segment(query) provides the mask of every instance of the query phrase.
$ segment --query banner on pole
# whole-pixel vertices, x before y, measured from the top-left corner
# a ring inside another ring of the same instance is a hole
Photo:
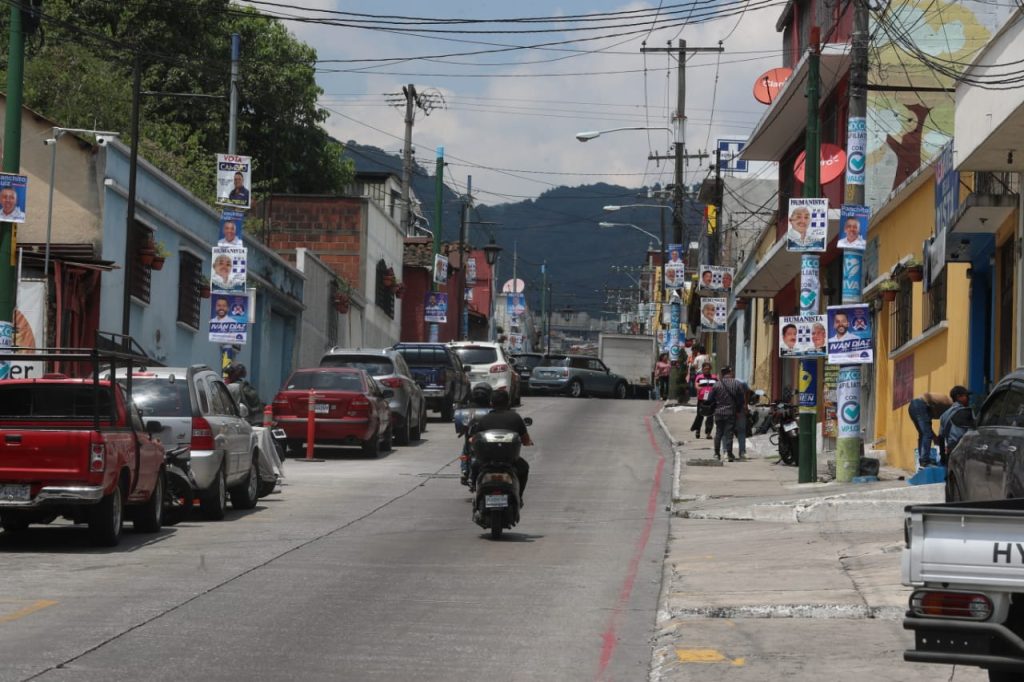
[[[788,215],[790,228],[787,233],[787,250],[793,252],[825,252],[828,222],[828,198],[790,198]]]
[[[0,222],[24,223],[26,219],[27,188],[28,180],[27,176],[14,174],[0,173]]]
[[[701,314],[700,320],[701,330],[707,332],[722,332],[726,331],[727,312],[727,303],[728,299],[723,297],[704,297],[700,298]]]
[[[827,307],[828,327],[831,334],[827,340],[828,362],[834,364],[869,364],[873,362],[873,346],[870,308],[868,304],[848,304],[850,305],[831,306]]]
[[[860,367],[840,367],[837,382],[837,404],[838,438],[860,437]]]
[[[848,122],[846,177],[847,187],[854,185],[864,186],[865,182],[866,157],[868,140],[866,117],[849,117]]]
[[[248,210],[251,206],[250,188],[251,184],[252,157],[227,154],[216,154],[217,170],[217,183],[216,204],[221,205],[232,206]]]
[[[700,278],[698,282],[699,290],[699,294],[704,294],[727,293],[731,291],[734,277],[734,269],[730,267],[711,265],[700,265]]]
[[[682,287],[685,281],[685,266],[682,258],[683,250],[682,244],[668,244],[669,259],[665,266],[665,284],[668,289],[676,289]]]
[[[827,336],[825,315],[809,315],[805,316],[784,316],[779,318],[779,357],[784,358],[821,358],[826,356],[826,346]]]
[[[426,294],[424,313],[424,318],[426,322],[447,323],[448,294],[441,292],[430,292]]]
[[[211,291],[217,293],[242,293],[246,290],[247,270],[247,249],[238,247],[218,246],[212,248],[210,283]]]
[[[449,262],[447,257],[441,254],[435,254],[434,259],[433,278],[433,282],[437,284],[443,284],[447,282]]]
[[[841,249],[852,249],[862,251],[866,248],[866,241],[871,212],[870,207],[861,205],[849,204],[842,204],[840,214],[840,236],[836,246]]]
[[[242,344],[246,343],[249,318],[250,297],[245,292],[238,294],[211,294],[211,317],[209,325],[209,338],[210,342]]]

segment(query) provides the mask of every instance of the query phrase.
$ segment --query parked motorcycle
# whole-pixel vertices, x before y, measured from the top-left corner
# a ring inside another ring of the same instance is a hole
[[[799,444],[798,407],[790,403],[781,401],[773,404],[770,418],[772,433],[769,438],[770,442],[778,447],[781,463],[791,466],[798,465]]]
[[[522,441],[516,432],[501,430],[490,430],[478,433],[473,441],[473,456],[477,463],[476,490],[473,509],[473,521],[485,529],[490,529],[491,539],[500,539],[503,530],[513,528],[519,522],[521,505],[520,488],[514,463],[520,455]],[[528,427],[533,422],[529,417],[524,420]]]
[[[165,473],[163,525],[168,526],[173,526],[187,517],[194,504],[194,499],[197,493],[198,485],[191,469],[189,445],[171,449],[166,449],[164,457],[164,467]]]

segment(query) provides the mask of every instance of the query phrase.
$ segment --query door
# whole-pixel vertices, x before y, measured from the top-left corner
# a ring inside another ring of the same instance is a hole
[[[216,388],[212,380],[212,373],[203,375],[199,381],[204,385],[209,401],[209,411],[206,417],[211,429],[216,450],[221,453],[224,468],[229,480],[237,470],[237,460],[232,450],[237,434],[232,432],[234,424],[228,417],[228,408],[224,403],[223,397]]]
[[[1009,387],[998,387],[983,404],[979,415],[977,432],[969,440],[966,435],[957,450],[957,457],[963,460],[961,487],[966,500],[998,500],[1004,497],[1006,470],[1005,461],[1006,451],[1001,445],[1004,435],[1004,414],[1007,404],[1011,399]]]
[[[235,471],[239,476],[243,475],[249,468],[251,456],[250,451],[251,435],[252,431],[249,423],[241,417],[236,404],[224,383],[218,379],[211,379],[210,384],[212,390],[216,391],[224,408],[224,417],[228,425],[227,432],[229,436],[229,448]]]
[[[607,367],[598,359],[591,359],[587,361],[588,377],[591,385],[595,391],[605,395],[610,395],[612,391],[611,378]]]

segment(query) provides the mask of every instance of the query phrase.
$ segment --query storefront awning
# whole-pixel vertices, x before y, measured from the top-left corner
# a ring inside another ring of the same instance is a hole
[[[778,294],[786,285],[800,274],[801,253],[787,251],[787,240],[785,235],[777,241],[746,277],[735,287],[735,295],[739,297],[756,298],[770,298]],[[830,244],[838,235],[839,209],[830,209],[828,230],[826,244]]]
[[[806,87],[808,76],[808,54],[804,54],[774,101],[764,113],[748,140],[740,156],[741,160],[778,161],[805,131],[807,119]],[[850,69],[850,46],[846,43],[830,43],[822,46],[820,62],[820,83],[819,94],[822,101],[829,95]]]

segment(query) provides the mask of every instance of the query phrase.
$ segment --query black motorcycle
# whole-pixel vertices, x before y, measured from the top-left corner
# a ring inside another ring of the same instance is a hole
[[[778,447],[781,462],[786,465],[793,466],[798,465],[799,451],[799,439],[798,406],[785,402],[777,402],[772,407],[770,419],[772,433],[769,438],[770,442]]]
[[[473,441],[473,456],[476,471],[473,521],[483,528],[490,530],[491,539],[500,539],[503,530],[513,528],[519,522],[521,503],[519,482],[516,472],[515,463],[520,454],[522,441],[516,432],[504,430],[491,430],[478,433]],[[528,418],[523,421],[529,426],[533,421]]]
[[[198,489],[198,485],[191,469],[190,460],[190,446],[182,446],[177,448],[166,450],[164,462],[165,477],[164,496],[163,525],[168,526],[173,526],[186,518],[192,509]]]

